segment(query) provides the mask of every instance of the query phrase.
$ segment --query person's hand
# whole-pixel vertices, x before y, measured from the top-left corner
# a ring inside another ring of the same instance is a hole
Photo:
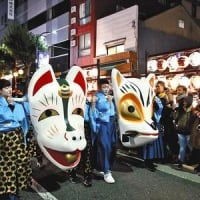
[[[9,105],[13,105],[14,103],[14,101],[12,97],[8,97],[7,100],[7,101]]]
[[[114,96],[108,95],[107,94],[107,99],[110,103],[112,101],[113,97]]]
[[[96,96],[92,96],[91,101],[91,103],[96,103],[97,99],[97,97]]]

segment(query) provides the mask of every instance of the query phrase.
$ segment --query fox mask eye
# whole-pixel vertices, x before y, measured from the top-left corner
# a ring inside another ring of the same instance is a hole
[[[121,115],[124,119],[133,120],[133,121],[137,120],[141,120],[141,116],[139,112],[135,106],[133,100],[129,99],[126,99],[128,100],[123,100],[125,101],[121,102],[121,110],[120,108]]]
[[[59,115],[59,114],[56,110],[52,109],[48,109],[43,112],[42,113],[39,118],[38,121],[40,121],[53,116]]]
[[[80,116],[84,117],[84,113],[83,109],[79,108],[77,108],[73,110],[72,114],[80,115]]]

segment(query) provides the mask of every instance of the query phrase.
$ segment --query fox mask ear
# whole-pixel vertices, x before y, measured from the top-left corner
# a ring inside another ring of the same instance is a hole
[[[51,66],[49,65],[47,65],[43,67],[38,69],[34,74],[31,80],[30,81],[28,89],[28,97],[31,98],[31,97],[36,95],[42,88],[49,84],[54,85],[55,85],[56,81],[56,79],[53,71]]]
[[[152,74],[152,73],[148,75],[146,79],[148,80],[151,87],[153,88],[155,83],[155,74]]]
[[[112,69],[112,76],[111,74],[112,78],[112,83],[116,83],[115,84],[117,87],[118,88],[121,84],[123,81],[123,77],[120,72],[116,69]]]
[[[86,97],[87,93],[87,83],[86,79],[84,75],[83,69],[81,67],[77,66],[73,66],[69,71],[65,78],[67,80],[69,80],[79,85],[83,91],[83,92]]]
[[[121,84],[122,80],[121,74],[118,72],[117,71],[116,77],[116,81],[118,86]]]

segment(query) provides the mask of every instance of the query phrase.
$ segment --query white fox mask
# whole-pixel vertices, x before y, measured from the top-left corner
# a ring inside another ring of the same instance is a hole
[[[118,120],[120,132],[120,139],[123,145],[127,147],[134,147],[141,146],[154,140],[158,137],[158,131],[154,124],[152,119],[153,113],[153,100],[154,96],[153,87],[155,76],[152,74],[145,78],[140,79],[138,78],[126,78],[116,69],[112,69],[112,82],[114,97],[117,109],[118,115]]]
[[[30,82],[28,90],[28,98],[30,105],[30,116],[38,144],[44,155],[56,166],[63,170],[67,170],[75,167],[79,163],[81,156],[81,151],[85,148],[86,144],[84,133],[84,111],[87,92],[86,81],[84,74],[81,68],[77,66],[73,66],[69,71],[65,79],[56,79],[53,70],[49,64],[38,69],[34,74]]]

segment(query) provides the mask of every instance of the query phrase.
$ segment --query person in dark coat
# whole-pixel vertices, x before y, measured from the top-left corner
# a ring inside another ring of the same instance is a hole
[[[166,89],[165,83],[162,81],[158,81],[156,84],[156,96],[159,97],[163,105],[162,115],[160,121],[161,125],[163,125],[164,129],[163,139],[164,143],[165,158],[165,162],[173,162],[176,160],[177,160],[179,149],[178,140],[176,132],[174,128],[173,119],[172,115],[173,111],[172,107],[173,101],[172,95],[169,92],[167,87]]]
[[[174,113],[174,118],[176,126],[176,130],[178,135],[179,146],[180,144],[178,159],[179,159],[177,165],[178,163],[177,167],[178,169],[182,169],[182,165],[185,161],[186,157],[186,148],[187,150],[187,146],[191,153],[192,151],[192,147],[189,142],[190,140],[191,130],[191,126],[194,122],[195,120],[195,116],[192,110],[193,96],[191,95],[187,95],[189,96],[184,97],[183,108],[178,110]]]

